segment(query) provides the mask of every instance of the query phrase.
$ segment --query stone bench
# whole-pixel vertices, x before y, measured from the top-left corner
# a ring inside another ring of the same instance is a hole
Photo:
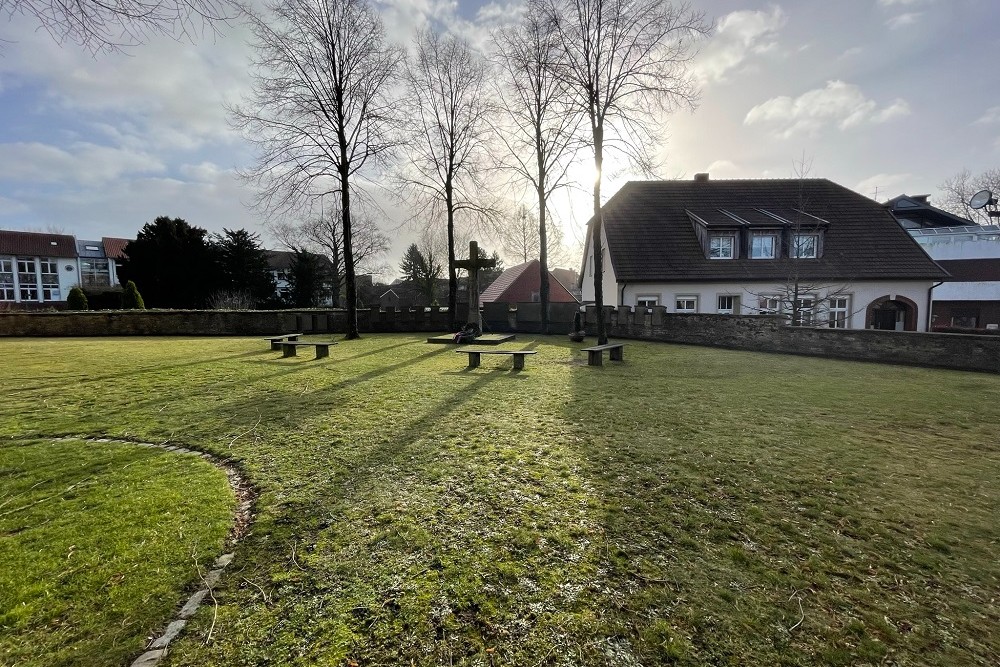
[[[292,357],[297,356],[297,347],[310,346],[315,347],[315,359],[325,358],[329,356],[329,346],[338,344],[335,342],[295,342],[286,341],[280,343],[283,357]]]
[[[603,352],[608,349],[610,361],[623,361],[623,343],[607,343],[609,344],[600,345],[582,349],[588,353],[588,365],[599,366],[603,366]]]
[[[468,368],[476,368],[480,366],[481,356],[483,354],[508,355],[513,357],[513,370],[523,370],[524,366],[524,360],[527,355],[532,355],[537,353],[536,351],[524,350],[517,351],[513,350],[494,350],[472,349],[461,349],[455,351],[459,353],[467,353],[469,356]]]
[[[263,339],[269,341],[272,350],[277,350],[281,349],[281,342],[292,342],[297,341],[301,333],[291,333],[293,334],[288,334],[273,336],[268,336]]]

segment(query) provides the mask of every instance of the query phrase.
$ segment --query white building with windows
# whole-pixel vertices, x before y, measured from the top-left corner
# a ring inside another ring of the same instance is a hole
[[[647,307],[659,304],[674,313],[782,314],[796,325],[905,330],[927,330],[931,287],[946,276],[882,205],[825,179],[751,180],[712,180],[702,173],[692,181],[652,181],[627,183],[603,208],[603,300],[606,305]],[[594,302],[594,260],[589,233],[581,279],[584,302]]]
[[[62,235],[0,230],[0,308],[5,304],[19,304],[23,307],[43,307],[47,304],[64,303],[71,288],[79,283],[79,273],[75,240],[72,236]]]

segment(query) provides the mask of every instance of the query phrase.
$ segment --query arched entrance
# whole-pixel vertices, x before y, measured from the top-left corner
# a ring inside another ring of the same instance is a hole
[[[872,301],[867,308],[866,323],[866,328],[871,328],[885,330],[910,331],[916,331],[916,327],[918,311],[916,303],[908,298],[897,295],[892,299],[889,294]]]

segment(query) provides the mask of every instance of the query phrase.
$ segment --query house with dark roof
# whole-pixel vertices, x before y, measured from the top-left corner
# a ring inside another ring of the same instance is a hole
[[[35,307],[65,303],[70,288],[79,283],[76,241],[70,235],[0,230],[0,304],[18,304],[22,307]]]
[[[670,313],[782,314],[798,325],[906,330],[927,330],[931,287],[948,276],[907,233],[883,205],[826,179],[747,180],[710,180],[707,174],[698,174],[693,181],[648,181],[628,183],[603,206],[603,303],[620,306],[665,306]],[[589,233],[581,277],[584,302],[594,302],[592,239]]]
[[[903,194],[889,200],[883,204],[894,216],[902,227],[907,229],[953,227],[974,224],[969,220],[929,204],[929,194],[917,195],[907,195]]]
[[[505,303],[538,302],[540,298],[541,273],[539,259],[527,262],[508,268],[481,293],[480,302],[484,304],[495,302]],[[575,303],[579,301],[558,278],[554,272],[549,270],[549,299],[551,303]]]

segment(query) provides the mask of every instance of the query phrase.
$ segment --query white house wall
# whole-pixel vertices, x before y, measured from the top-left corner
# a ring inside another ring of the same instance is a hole
[[[615,300],[606,292],[605,304],[636,306],[638,296],[656,296],[659,305],[666,306],[668,312],[676,312],[676,298],[682,296],[697,296],[697,312],[704,314],[717,313],[718,296],[738,295],[740,299],[740,314],[759,314],[756,306],[759,295],[784,293],[787,286],[776,283],[700,283],[642,283],[626,284],[623,289],[615,289],[611,294],[624,295],[623,301]],[[831,289],[850,297],[849,329],[865,329],[867,307],[874,300],[888,295],[893,299],[901,296],[916,303],[918,308],[916,325],[918,331],[926,331],[928,307],[928,292],[933,283],[929,281],[863,281],[832,285]],[[823,299],[826,294],[816,294],[817,299]]]
[[[938,301],[1000,301],[1000,282],[992,281],[971,282],[946,282],[934,289],[933,294],[934,299]]]
[[[0,255],[0,259],[10,260],[13,264],[14,292],[14,303],[21,303],[20,282],[17,266],[17,260],[29,260],[34,262],[37,292],[40,298],[24,302],[36,303],[55,302],[62,302],[66,301],[70,289],[80,283],[78,264],[76,258],[53,258],[36,256],[32,257],[21,255]],[[44,301],[42,287],[40,281],[40,261],[56,262],[59,287],[59,297]]]
[[[617,285],[614,268],[611,261],[605,230],[602,226],[603,271],[604,275],[603,283],[603,301],[605,305],[618,305]],[[582,302],[592,304],[595,300],[595,294],[593,272],[593,252],[591,235],[588,233],[585,253],[586,261],[583,268],[582,289]]]

